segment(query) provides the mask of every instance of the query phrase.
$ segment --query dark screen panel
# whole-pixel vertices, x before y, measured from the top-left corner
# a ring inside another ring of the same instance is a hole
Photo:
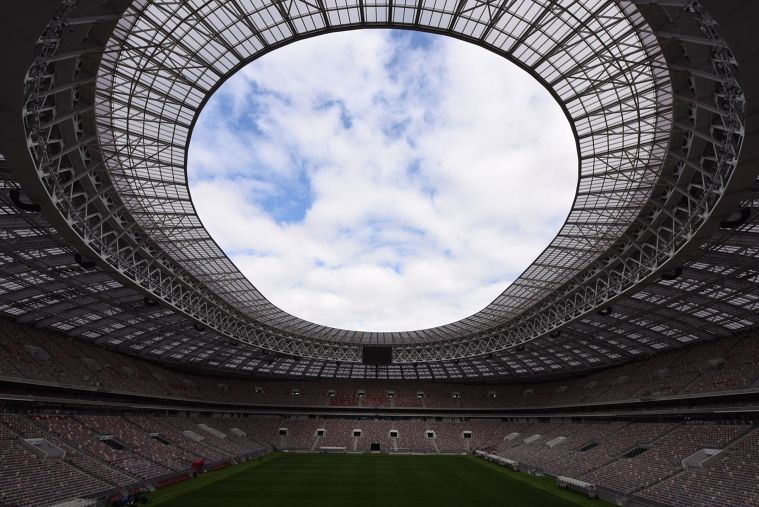
[[[362,361],[364,364],[377,365],[388,365],[392,363],[392,347],[388,346],[363,346],[362,351]]]

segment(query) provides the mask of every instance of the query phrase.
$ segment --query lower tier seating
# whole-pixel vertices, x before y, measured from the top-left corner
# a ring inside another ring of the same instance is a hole
[[[388,452],[465,453],[484,450],[518,462],[521,468],[540,470],[545,473],[572,477],[609,491],[678,507],[759,505],[759,428],[745,424],[616,422],[506,421],[495,419],[404,419],[400,420],[262,416],[241,417],[130,415],[61,415],[0,413],[0,505],[11,507],[48,505],[75,497],[95,497],[120,488],[190,472],[192,462],[201,457],[209,463],[224,463],[269,449],[310,451],[335,450],[365,452],[375,448]],[[64,456],[42,458],[30,446],[26,439],[43,439],[64,452]],[[705,462],[686,469],[682,461],[706,448],[721,451]]]

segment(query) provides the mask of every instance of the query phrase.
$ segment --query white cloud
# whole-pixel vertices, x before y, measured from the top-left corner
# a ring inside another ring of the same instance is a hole
[[[568,213],[576,187],[577,165],[574,138],[560,108],[540,85],[516,66],[478,47],[441,37],[373,30],[332,34],[296,43],[261,58],[227,81],[206,106],[193,135],[188,168],[194,202],[208,230],[252,282],[273,303],[296,316],[335,327],[384,331],[425,328],[461,319],[485,307],[548,245]]]

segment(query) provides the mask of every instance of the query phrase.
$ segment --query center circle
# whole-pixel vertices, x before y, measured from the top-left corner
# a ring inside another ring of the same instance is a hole
[[[562,226],[573,201],[577,183],[577,153],[572,129],[557,102],[533,77],[504,59],[481,48],[443,36],[400,30],[362,30],[330,34],[288,45],[249,64],[226,81],[207,102],[195,125],[188,155],[188,181],[198,215],[221,248],[266,298],[289,314],[326,326],[367,331],[395,331],[427,328],[455,321],[477,312],[497,297],[544,249]]]

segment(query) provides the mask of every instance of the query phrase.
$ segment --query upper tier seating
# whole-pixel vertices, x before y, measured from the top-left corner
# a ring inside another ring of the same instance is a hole
[[[479,408],[556,406],[671,395],[734,390],[758,386],[759,374],[754,366],[759,360],[759,338],[752,336],[725,339],[659,355],[652,358],[611,368],[579,378],[527,384],[478,385],[380,380],[256,381],[210,378],[178,372],[135,358],[112,352],[83,342],[0,319],[0,377],[15,378],[166,397],[254,404],[313,406],[351,406],[417,408]]]

